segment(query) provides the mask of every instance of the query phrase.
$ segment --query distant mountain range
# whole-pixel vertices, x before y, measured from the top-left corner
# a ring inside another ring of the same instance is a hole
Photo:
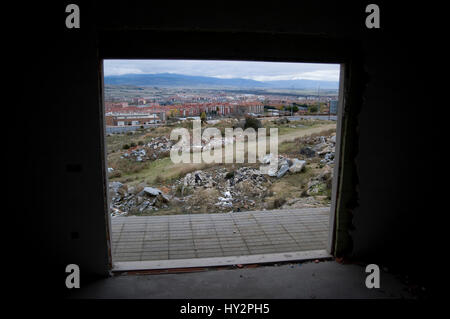
[[[302,79],[298,80],[259,81],[247,79],[237,78],[226,79],[202,76],[195,76],[167,73],[161,73],[159,74],[129,74],[105,76],[104,79],[105,84],[114,85],[154,86],[165,87],[208,87],[253,88],[264,88],[268,89],[272,88],[283,89],[316,89],[320,86],[321,89],[338,89],[338,81],[323,81]]]

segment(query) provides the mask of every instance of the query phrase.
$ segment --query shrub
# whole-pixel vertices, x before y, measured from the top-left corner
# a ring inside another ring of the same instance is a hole
[[[234,171],[230,172],[227,172],[226,176],[225,177],[226,179],[230,179],[233,178],[235,173],[234,172]]]
[[[269,208],[272,209],[276,209],[280,207],[286,203],[286,199],[282,198],[278,198],[274,199],[269,205]]]
[[[138,144],[139,145],[143,145],[145,143],[143,141],[139,141]]]
[[[136,143],[132,142],[130,143],[130,147],[136,147]]]
[[[207,119],[206,113],[203,111],[201,114],[200,119],[201,117],[201,121],[202,123],[206,122],[206,117]]]
[[[244,128],[245,129],[249,128],[250,127],[256,130],[262,127],[261,121],[259,119],[252,117],[247,117],[245,121]]]
[[[128,149],[131,147],[127,144],[124,144],[123,147],[123,149]]]
[[[157,175],[155,179],[154,178],[154,182],[157,184],[160,184],[165,182],[165,180],[161,175]]]
[[[121,172],[119,170],[115,170],[117,171],[114,171],[110,173],[109,174],[109,178],[117,178],[122,176]]]
[[[186,187],[182,184],[179,184],[176,188],[175,192],[176,196],[182,197],[188,195],[192,194],[193,192],[191,188],[190,187]]]
[[[281,118],[274,120],[274,123],[277,124],[286,124],[290,122],[291,121],[287,118]]]
[[[318,112],[318,106],[314,105],[310,107],[309,112],[314,113]]]
[[[232,129],[233,127],[233,129],[240,128],[244,129],[245,125],[245,121],[238,121],[237,123],[233,123]]]

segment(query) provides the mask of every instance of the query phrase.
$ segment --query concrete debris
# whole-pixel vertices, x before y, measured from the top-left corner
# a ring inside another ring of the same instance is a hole
[[[211,200],[215,203],[212,205],[221,211],[237,211],[240,207],[248,209],[256,204],[254,198],[263,198],[267,192],[268,188],[271,183],[258,169],[250,167],[242,167],[233,171],[229,171],[224,167],[210,169],[206,172],[201,170],[186,174],[184,178],[174,183],[172,187],[173,193],[177,189],[182,189],[186,193],[186,189],[190,189],[190,195],[183,196],[187,204],[191,207],[195,207],[194,203],[198,200],[204,202]],[[213,198],[207,198],[197,197],[196,194],[201,194],[205,196]],[[215,190],[215,192],[205,192],[209,190]]]
[[[161,208],[166,208],[170,200],[168,196],[164,195],[161,190],[151,187],[143,187],[141,191],[137,192],[137,187],[130,187],[128,188],[119,182],[110,182],[109,187],[111,199],[110,210],[112,216],[121,216],[130,213],[147,213],[152,211],[156,211]]]
[[[300,154],[307,158],[313,158],[317,156],[321,157],[321,163],[326,164],[334,164],[334,158],[336,142],[336,137],[335,133],[329,137],[323,136],[313,137],[309,137],[305,138],[305,143],[313,146],[305,146],[300,149]]]
[[[201,186],[206,188],[215,186],[214,180],[213,179],[211,175],[200,170],[199,170],[192,173],[189,173],[185,175],[184,180],[184,186]]]
[[[330,142],[335,144],[336,142],[336,135],[333,135],[329,140]]]
[[[292,160],[293,162],[291,166],[289,168],[289,172],[293,173],[297,173],[302,171],[305,167],[306,165],[306,161],[304,160],[300,160],[295,158],[295,159]]]
[[[214,149],[214,148],[217,149],[229,144],[233,144],[235,141],[236,137],[234,136],[231,138],[219,137],[215,137],[208,140],[209,139],[203,139],[202,137],[202,151],[206,151]]]
[[[278,172],[277,173],[277,178],[279,178],[283,177],[290,168],[288,164],[283,164],[280,168]]]
[[[151,187],[144,187],[143,192],[152,196],[157,196],[163,193],[159,190],[159,189]]]
[[[269,154],[262,158],[261,163],[269,165],[262,166],[261,171],[263,174],[267,174],[268,176],[280,178],[284,176],[288,171],[291,173],[296,173],[301,172],[306,164],[306,161],[300,160],[296,158],[292,159],[278,155],[278,166],[268,164],[273,158],[273,154]]]
[[[113,218],[122,216],[126,216],[127,213],[125,212],[123,212],[118,209],[114,207],[112,207],[111,210],[111,217]]]
[[[164,136],[156,137],[151,139],[147,144],[139,145],[132,149],[126,151],[122,156],[122,158],[128,158],[135,161],[139,162],[152,161],[165,156],[169,153],[172,146],[174,142]]]
[[[274,158],[274,155],[271,153],[264,155],[261,161],[263,165],[264,164],[268,164],[272,162]]]
[[[300,154],[305,156],[309,158],[313,157],[317,154],[316,153],[311,147],[304,147],[300,150]]]
[[[331,189],[331,183],[333,175],[333,170],[331,166],[327,165],[322,169],[321,173],[311,179],[308,183],[307,187],[306,194],[310,196],[315,196],[315,195],[324,193],[327,189]]]
[[[321,161],[321,163],[323,163],[330,164],[334,162],[334,152],[327,152],[324,157]]]
[[[120,182],[116,182],[118,181],[114,182],[110,182],[109,185],[109,189],[113,191],[114,192],[118,192],[119,189],[125,186]]]

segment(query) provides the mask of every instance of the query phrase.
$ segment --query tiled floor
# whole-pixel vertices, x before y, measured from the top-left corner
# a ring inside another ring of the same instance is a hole
[[[211,214],[171,215],[173,216],[117,217],[112,219],[112,239],[113,261],[141,261],[194,258],[250,255],[326,249],[328,234],[329,207],[301,209]]]

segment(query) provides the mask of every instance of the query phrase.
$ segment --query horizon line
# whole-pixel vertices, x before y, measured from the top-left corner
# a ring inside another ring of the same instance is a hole
[[[231,79],[229,80],[236,79],[241,79],[254,81],[259,82],[263,82],[284,81],[295,81],[299,80],[316,81],[326,82],[339,83],[339,80],[323,80],[315,79],[301,78],[297,79],[281,80],[256,80],[251,78],[239,77],[223,77],[219,76],[199,75],[187,74],[177,73],[167,72],[164,72],[160,73],[134,73],[114,74],[104,75],[104,77],[116,76],[137,75],[153,75],[164,74],[179,75],[186,76],[199,77],[203,77],[221,79],[226,79],[224,80]]]

